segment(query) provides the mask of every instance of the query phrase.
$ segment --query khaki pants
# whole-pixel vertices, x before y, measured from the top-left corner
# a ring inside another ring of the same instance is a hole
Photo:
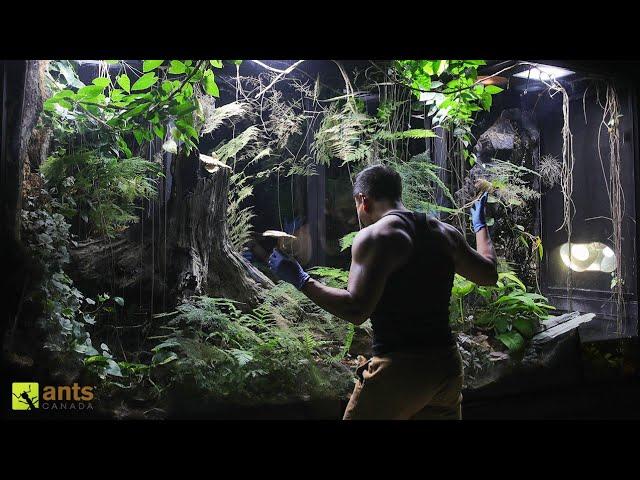
[[[358,367],[356,372],[358,377],[357,382],[344,414],[343,420],[374,419],[461,420],[462,385],[463,373],[461,357],[455,345],[451,347],[435,348],[424,352],[408,353],[391,353],[378,357],[373,357]]]

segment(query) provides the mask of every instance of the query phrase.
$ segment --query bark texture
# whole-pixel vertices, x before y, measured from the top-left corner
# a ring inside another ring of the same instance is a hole
[[[82,282],[90,282],[134,298],[138,295],[149,304],[152,311],[169,308],[191,295],[225,296],[252,306],[259,302],[261,287],[274,285],[267,277],[249,263],[230,246],[227,237],[226,215],[229,180],[228,170],[221,169],[211,175],[201,168],[196,153],[189,156],[178,156],[173,163],[171,193],[165,212],[163,205],[156,204],[147,219],[142,224],[130,229],[115,239],[100,239],[80,243],[72,252],[75,278]]]

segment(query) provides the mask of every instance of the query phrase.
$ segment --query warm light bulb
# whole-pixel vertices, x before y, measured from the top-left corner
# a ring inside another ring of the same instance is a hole
[[[589,257],[589,250],[586,245],[579,244],[575,244],[571,246],[571,255],[580,261],[584,261],[588,259]]]

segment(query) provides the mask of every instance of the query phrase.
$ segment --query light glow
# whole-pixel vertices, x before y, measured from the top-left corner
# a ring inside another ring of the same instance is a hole
[[[571,247],[571,255],[580,261],[584,261],[588,259],[589,257],[589,250],[586,245],[580,244],[573,244]]]
[[[538,81],[551,81],[573,74],[574,72],[562,68],[539,64],[529,69],[512,76],[516,77]]]
[[[593,242],[582,244],[573,244],[565,243],[560,248],[560,256],[565,266],[576,272],[591,271],[597,271],[609,273],[615,270],[616,266],[616,258],[615,254],[611,248],[600,242]]]

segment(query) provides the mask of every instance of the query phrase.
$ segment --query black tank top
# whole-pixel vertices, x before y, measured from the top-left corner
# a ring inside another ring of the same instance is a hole
[[[424,213],[395,210],[384,215],[396,215],[404,221],[413,240],[413,251],[406,264],[392,273],[388,278],[382,295],[371,317],[374,335],[373,346],[373,355],[379,355],[390,352],[423,350],[434,347],[451,346],[455,343],[449,324],[449,305],[455,270],[453,260],[441,237],[431,230]]]

